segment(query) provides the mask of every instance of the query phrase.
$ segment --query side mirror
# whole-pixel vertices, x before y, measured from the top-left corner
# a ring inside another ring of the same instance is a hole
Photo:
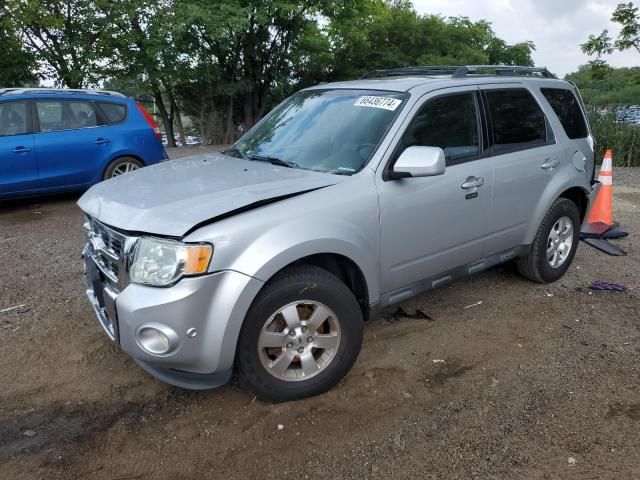
[[[391,178],[397,179],[411,177],[421,177],[441,175],[445,173],[446,164],[444,150],[438,147],[412,146],[404,150],[397,160],[390,174]]]

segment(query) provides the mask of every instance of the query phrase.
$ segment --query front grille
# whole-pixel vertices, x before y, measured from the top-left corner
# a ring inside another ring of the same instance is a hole
[[[92,218],[89,218],[84,227],[88,237],[88,252],[100,271],[104,281],[113,289],[118,292],[127,286],[128,282],[128,268],[130,265],[131,254],[136,238],[125,235],[112,229]]]

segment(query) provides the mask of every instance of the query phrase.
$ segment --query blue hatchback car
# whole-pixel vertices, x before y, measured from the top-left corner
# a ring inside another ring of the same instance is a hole
[[[167,159],[158,126],[151,115],[141,105],[119,93],[103,91],[42,89],[0,89],[0,199],[14,197],[85,189],[96,183]]]

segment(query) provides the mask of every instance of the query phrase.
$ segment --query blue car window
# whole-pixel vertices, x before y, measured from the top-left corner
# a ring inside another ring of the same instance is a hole
[[[96,115],[93,106],[88,102],[73,100],[37,100],[36,106],[40,128],[42,132],[77,129],[84,128],[93,127],[97,125]]]
[[[72,128],[85,128],[97,126],[96,112],[91,104],[87,102],[78,102],[70,101],[69,106],[71,113]]]
[[[109,124],[114,124],[122,122],[125,118],[127,110],[125,105],[121,104],[114,103],[108,102],[97,102],[100,108],[106,117]]]
[[[23,134],[27,133],[27,115],[26,102],[8,102],[4,103],[0,103],[0,136],[10,136]]]

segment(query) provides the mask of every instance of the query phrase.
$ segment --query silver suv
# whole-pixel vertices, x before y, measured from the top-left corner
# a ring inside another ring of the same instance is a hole
[[[322,85],[300,91],[278,106],[227,151],[156,165],[95,185],[77,202],[88,218],[85,225],[89,240],[84,250],[89,298],[106,333],[145,370],[166,383],[192,389],[212,388],[227,383],[235,370],[241,382],[264,399],[283,401],[318,394],[332,388],[352,367],[360,350],[364,324],[378,309],[513,259],[524,276],[536,282],[554,282],[566,272],[577,249],[580,226],[594,189],[594,144],[583,103],[574,85],[557,79],[545,69],[500,66],[407,68],[372,72],[360,80]]]

